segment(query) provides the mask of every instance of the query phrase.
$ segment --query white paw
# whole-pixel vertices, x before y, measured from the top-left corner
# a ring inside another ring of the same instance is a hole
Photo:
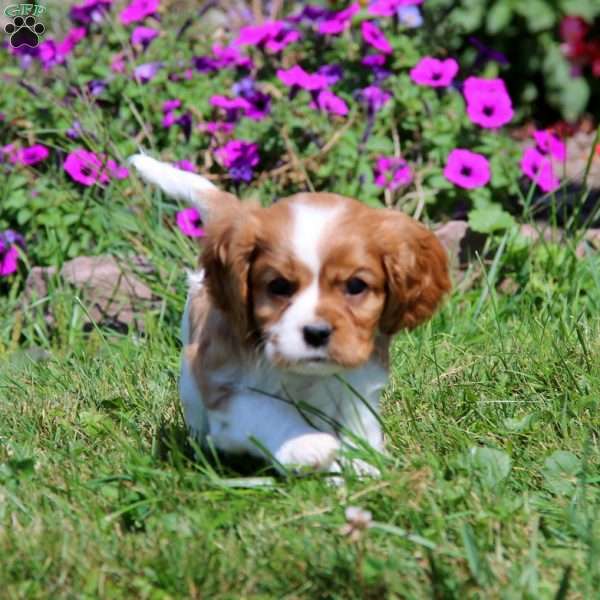
[[[307,433],[291,439],[285,442],[275,454],[275,458],[282,464],[286,466],[294,466],[307,467],[318,470],[328,470],[334,461],[337,453],[341,445],[338,439],[327,433]]]
[[[361,477],[380,478],[381,474],[380,470],[374,466],[361,459],[352,459],[349,463],[349,467],[357,476]]]

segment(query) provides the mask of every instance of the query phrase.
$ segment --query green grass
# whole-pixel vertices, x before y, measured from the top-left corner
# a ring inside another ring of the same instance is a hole
[[[69,290],[56,290],[51,301],[61,311],[60,334],[46,335],[40,321],[7,318],[2,329],[4,344],[0,374],[0,593],[3,598],[456,598],[595,598],[600,585],[600,482],[599,455],[600,346],[598,257],[576,261],[571,251],[547,248],[541,257],[532,252],[520,267],[528,272],[528,282],[514,295],[504,297],[484,286],[471,292],[456,292],[436,320],[413,334],[399,336],[393,351],[393,376],[383,404],[390,459],[383,464],[381,480],[348,480],[346,487],[336,488],[316,476],[283,480],[259,465],[212,458],[197,460],[185,436],[176,387],[178,367],[177,314],[183,299],[180,286],[168,297],[167,309],[147,316],[147,337],[119,336],[98,330],[81,334],[82,307]],[[371,510],[375,524],[355,542],[340,534],[348,505]],[[15,341],[23,348],[37,343],[50,355],[35,362]],[[495,264],[509,268],[510,244]],[[12,315],[16,305],[7,299],[2,306]]]

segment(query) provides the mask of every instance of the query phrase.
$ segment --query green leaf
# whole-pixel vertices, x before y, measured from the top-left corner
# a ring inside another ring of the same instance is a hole
[[[495,34],[502,30],[510,23],[512,16],[512,8],[510,3],[506,0],[498,0],[492,7],[488,13],[486,21],[486,26],[488,33]]]
[[[511,459],[505,452],[491,448],[481,447],[474,447],[469,450],[469,464],[472,471],[477,477],[482,485],[488,489],[493,489],[505,480],[509,475],[511,468]]]
[[[542,471],[546,487],[552,492],[559,495],[564,495],[571,494],[574,490],[576,485],[577,477],[581,469],[581,460],[571,452],[558,450],[549,456],[545,461]]]
[[[510,228],[515,224],[514,218],[499,206],[492,203],[489,207],[483,208],[478,208],[470,211],[468,217],[470,227],[475,231],[482,233],[489,233]]]

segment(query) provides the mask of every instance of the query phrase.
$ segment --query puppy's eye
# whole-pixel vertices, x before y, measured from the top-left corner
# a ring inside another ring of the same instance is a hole
[[[282,277],[277,277],[269,282],[267,286],[269,293],[273,295],[280,296],[288,297],[294,294],[295,288],[294,284],[288,280]]]
[[[361,279],[357,277],[351,277],[346,283],[346,293],[353,295],[357,295],[361,293],[367,289],[367,284]]]

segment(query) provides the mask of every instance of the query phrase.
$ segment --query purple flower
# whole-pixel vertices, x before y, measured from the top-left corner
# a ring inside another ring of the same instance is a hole
[[[98,23],[102,21],[106,12],[110,9],[113,0],[85,0],[81,4],[72,6],[69,12],[69,16],[72,21],[85,25],[89,25],[93,22]]]
[[[95,97],[100,95],[104,92],[107,87],[107,83],[103,80],[90,80],[86,85],[88,91],[90,95]]]
[[[176,110],[181,107],[181,100],[179,99],[171,99],[163,102],[162,109],[163,113],[167,113]]]
[[[326,77],[327,86],[332,86],[336,83],[341,79],[343,75],[343,71],[341,66],[337,64],[333,64],[329,65],[325,65],[321,67],[317,70],[317,74]]]
[[[141,45],[145,49],[149,46],[152,41],[161,33],[157,30],[149,27],[141,26],[137,26],[133,31],[131,35],[131,45]]]
[[[175,167],[185,171],[192,172],[197,172],[197,169],[194,163],[191,162],[186,159],[181,159],[183,160],[177,161],[174,164]]]
[[[323,90],[319,91],[315,101],[312,101],[309,106],[313,108],[319,109],[330,114],[344,116],[348,114],[348,107],[345,101],[329,90]]]
[[[559,179],[555,176],[550,159],[542,154],[537,148],[529,148],[524,151],[520,164],[522,172],[530,179],[538,185],[544,192],[549,193],[555,191],[560,185]]]
[[[295,86],[301,88],[311,91],[325,88],[328,85],[326,76],[318,74],[311,74],[306,72],[302,67],[296,65],[291,68],[286,70],[282,69],[277,69],[276,74],[280,81],[286,85],[291,87]]]
[[[246,77],[233,85],[232,91],[237,94],[247,103],[243,110],[244,116],[256,121],[260,121],[270,113],[271,101],[270,95],[262,92],[257,88],[254,80],[250,77]]]
[[[367,105],[368,112],[373,114],[381,109],[392,97],[390,93],[376,86],[369,86],[359,91],[358,96]]]
[[[537,147],[542,154],[549,154],[560,161],[566,161],[566,144],[560,139],[556,133],[550,130],[536,130],[533,134]]]
[[[294,23],[300,23],[305,21],[314,22],[329,18],[331,17],[332,13],[328,9],[315,5],[304,5],[302,9],[298,14],[288,17],[287,21]]]
[[[383,66],[386,61],[386,56],[382,54],[373,54],[365,56],[361,59],[361,64],[372,67],[375,66]]]
[[[423,0],[377,0],[371,4],[368,9],[371,14],[379,16],[393,16],[399,8],[406,6],[422,4]]]
[[[162,63],[158,62],[151,62],[149,63],[142,64],[134,68],[134,76],[137,81],[143,84],[147,83],[153,79],[156,75],[158,71],[162,68]]]
[[[199,213],[193,206],[176,212],[176,222],[178,227],[183,234],[187,236],[196,238],[205,236],[204,229],[200,226],[201,222],[201,218]]]
[[[222,95],[215,95],[210,98],[209,103],[213,106],[222,109],[225,114],[225,120],[228,122],[234,122],[239,118],[240,114],[244,114],[249,108],[249,102],[243,98],[240,97],[232,98]]]
[[[18,245],[24,248],[25,243],[22,235],[10,229],[0,232],[0,277],[6,277],[16,272],[19,255]]]
[[[420,10],[418,6],[412,5],[407,6],[400,6],[397,10],[396,14],[400,23],[410,28],[417,28],[423,25],[423,18]]]
[[[361,31],[363,39],[365,42],[384,54],[391,54],[394,50],[381,30],[374,24],[368,21],[363,21],[361,25]]]
[[[253,63],[251,59],[241,54],[237,48],[231,47],[225,47],[218,45],[213,45],[212,50],[214,56],[197,56],[192,59],[194,65],[197,70],[201,72],[211,72],[226,68],[237,67],[243,68],[249,70],[253,68]]]
[[[353,17],[356,13],[360,11],[360,3],[354,3],[344,10],[334,13],[320,23],[318,27],[318,32],[324,35],[337,35],[349,28]]]
[[[115,73],[125,73],[125,61],[123,53],[118,53],[113,56],[111,60],[110,67],[111,71]]]
[[[243,140],[232,140],[216,150],[215,154],[224,167],[228,169],[231,177],[234,181],[244,181],[249,182],[253,176],[253,169],[259,162],[258,144]]]
[[[38,58],[42,64],[44,70],[49,70],[57,64],[63,64],[76,46],[86,35],[86,29],[82,27],[70,29],[63,41],[57,42],[52,39],[47,39],[38,46]]]
[[[478,52],[476,62],[477,66],[485,65],[488,62],[492,61],[504,65],[508,65],[509,61],[503,53],[487,46],[474,36],[470,36],[468,39],[469,43],[475,47]]]
[[[228,134],[232,133],[234,129],[234,123],[226,122],[205,122],[198,125],[198,128],[200,131],[215,135],[219,133]]]
[[[403,158],[380,156],[377,160],[374,171],[375,177],[375,184],[382,187],[394,190],[401,186],[409,184],[412,180],[412,173],[410,167]]]
[[[459,187],[466,189],[472,189],[484,186],[488,183],[491,177],[489,162],[483,155],[475,153],[465,149],[454,149],[449,153],[444,171],[444,176],[450,181]]]
[[[74,120],[70,128],[66,130],[66,136],[73,140],[80,138],[83,132],[80,122],[78,120]]]
[[[433,87],[449,87],[458,71],[458,64],[456,60],[452,58],[441,60],[428,56],[423,58],[411,69],[410,74],[411,79],[417,84]]]
[[[472,122],[486,128],[496,129],[510,122],[514,114],[510,97],[504,93],[492,94],[494,93],[472,93],[467,101],[467,115]]]
[[[121,23],[125,25],[128,25],[134,22],[141,21],[147,17],[156,13],[159,7],[160,0],[134,0],[122,10],[119,16]]]
[[[22,148],[14,153],[10,158],[11,162],[29,166],[34,165],[44,160],[49,156],[49,152],[47,148],[40,144],[32,145],[34,146]]]
[[[111,177],[115,179],[121,180],[127,178],[129,175],[129,171],[126,167],[119,165],[112,159],[108,159],[106,163],[106,168]]]
[[[277,53],[281,51],[290,44],[300,39],[300,33],[290,28],[282,21],[268,21],[260,25],[243,27],[240,31],[240,34],[233,43],[235,45],[249,45],[263,47],[270,53]]]

